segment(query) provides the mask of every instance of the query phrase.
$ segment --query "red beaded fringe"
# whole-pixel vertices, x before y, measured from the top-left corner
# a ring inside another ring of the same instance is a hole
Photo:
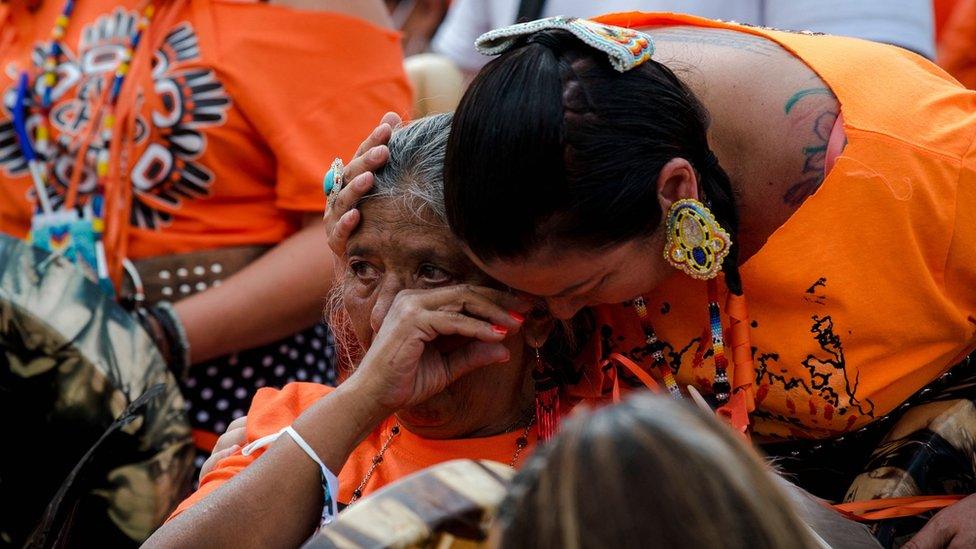
[[[536,426],[538,438],[542,441],[547,441],[553,437],[558,427],[560,416],[560,406],[559,383],[551,366],[544,361],[537,350],[536,360],[537,364],[532,376],[535,382]]]
[[[557,429],[560,415],[560,406],[559,387],[555,385],[547,389],[536,391],[536,423],[538,438],[543,441],[547,441],[553,437]]]

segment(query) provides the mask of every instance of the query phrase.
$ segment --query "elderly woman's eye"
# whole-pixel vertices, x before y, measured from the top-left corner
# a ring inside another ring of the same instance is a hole
[[[373,266],[367,262],[363,261],[351,261],[349,264],[349,269],[355,277],[361,280],[367,281],[375,279],[379,276],[378,270]]]
[[[448,282],[452,279],[452,275],[448,272],[440,268],[430,264],[425,264],[420,266],[418,273],[419,277],[425,282],[431,284],[442,284]]]

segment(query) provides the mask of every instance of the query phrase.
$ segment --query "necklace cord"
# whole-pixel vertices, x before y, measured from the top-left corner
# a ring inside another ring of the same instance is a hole
[[[377,453],[372,459],[369,467],[359,485],[353,492],[349,502],[350,505],[358,500],[363,496],[365,488],[376,470],[384,460],[385,454],[395,439],[400,433],[402,428],[398,423],[394,423],[388,436]],[[515,449],[511,460],[508,465],[514,469],[522,452],[528,445],[530,432],[532,428],[536,423],[535,416],[531,415],[529,420],[524,429],[522,434],[515,440]],[[513,424],[511,429],[505,432],[511,432],[525,420],[521,419]]]

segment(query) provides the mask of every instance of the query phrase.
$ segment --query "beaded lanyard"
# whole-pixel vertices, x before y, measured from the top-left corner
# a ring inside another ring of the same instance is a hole
[[[664,357],[663,350],[663,345],[658,339],[648,318],[646,303],[643,297],[637,297],[634,301],[634,306],[639,316],[645,337],[645,342],[652,350],[653,367],[658,371],[665,384],[668,391],[673,398],[678,399],[683,398],[671,368]]]
[[[49,116],[52,100],[53,90],[57,83],[57,64],[63,50],[61,44],[67,29],[75,4],[74,0],[66,0],[61,13],[57,18],[51,32],[51,43],[43,64],[43,73],[40,79],[42,88],[41,99],[41,121],[36,131],[36,141],[38,149],[42,151],[47,151],[47,145],[50,137]]]
[[[715,369],[715,375],[712,388],[715,399],[721,405],[727,403],[730,397],[731,387],[727,373],[728,362],[725,354],[724,339],[720,308],[718,302],[718,289],[716,280],[712,279],[707,282],[709,324]]]
[[[103,195],[107,187],[110,161],[110,147],[116,119],[115,110],[124,81],[129,72],[134,54],[155,13],[155,5],[152,0],[146,0],[141,10],[141,15],[117,66],[104,104],[92,120],[98,119],[101,125],[98,137],[96,161],[96,192],[88,202],[95,247],[98,279],[103,288],[110,294],[115,292],[109,280],[108,265],[104,247],[105,212]],[[37,127],[34,140],[38,150],[49,152],[50,130],[50,111],[53,101],[53,91],[58,82],[57,65],[64,50],[62,43],[75,7],[75,0],[66,0],[51,32],[51,43],[43,63],[43,72],[38,78],[41,93],[40,110],[40,122]],[[31,174],[39,193],[39,201],[42,206],[47,203],[46,188],[47,173],[55,155],[50,154],[51,158],[42,166],[32,166]],[[65,202],[66,209],[73,209],[76,196],[75,183],[78,178],[73,176]],[[25,127],[18,133],[23,135],[25,156],[32,148]],[[78,154],[79,159],[83,158],[92,145],[90,141],[84,144]],[[25,106],[23,94],[19,94],[17,111],[21,113]],[[80,162],[75,169],[82,170]],[[43,209],[50,214],[50,207]]]
[[[713,279],[708,281],[708,299],[709,333],[713,355],[715,373],[712,388],[715,399],[720,406],[725,404],[729,401],[731,389],[727,371],[728,365],[728,360],[725,355],[724,337],[721,319],[721,312],[718,302],[718,293],[717,282]],[[646,303],[643,297],[638,297],[632,302],[639,317],[645,338],[645,342],[652,351],[653,366],[658,372],[672,398],[681,399],[682,395],[671,368],[663,355],[663,345],[658,338],[649,320]]]
[[[123,83],[130,70],[131,61],[145,31],[148,27],[155,13],[155,4],[150,0],[146,0],[135,31],[116,69],[105,108],[102,118],[101,146],[96,163],[96,171],[99,181],[99,187],[104,189],[104,179],[108,175],[109,153],[109,145],[115,124],[115,110]]]
[[[139,44],[155,13],[155,6],[152,0],[146,0],[141,10],[141,16],[115,71],[106,101],[100,113],[101,130],[98,134],[101,140],[98,145],[101,149],[96,159],[96,171],[99,189],[105,189],[105,179],[108,173],[109,156],[108,148],[115,125],[115,110],[124,81],[129,72],[134,53]],[[58,62],[63,52],[62,41],[66,33],[75,5],[75,0],[66,0],[61,12],[57,18],[51,32],[51,43],[43,63],[43,72],[38,78],[41,90],[40,113],[40,123],[37,127],[34,140],[37,145],[36,150],[46,151],[51,136],[49,115],[53,100],[53,91],[58,82],[57,69]]]

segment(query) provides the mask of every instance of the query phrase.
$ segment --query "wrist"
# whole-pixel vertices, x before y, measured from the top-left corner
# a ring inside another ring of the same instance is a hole
[[[155,305],[147,307],[138,307],[135,312],[136,317],[146,333],[150,336],[168,367],[178,379],[185,379],[190,364],[189,360],[190,348],[182,323],[170,303],[163,301]]]
[[[370,379],[370,376],[363,375],[362,370],[357,369],[351,376],[337,387],[336,391],[348,395],[350,400],[356,402],[364,416],[375,418],[380,422],[396,412],[397,408],[386,404],[385,390]]]
[[[190,346],[185,329],[172,304],[166,301],[162,301],[148,309],[149,314],[153,317],[161,328],[167,341],[170,368],[179,379],[186,379],[190,365]]]
[[[339,471],[352,451],[389,416],[382,407],[375,404],[372,399],[360,390],[358,384],[350,378],[341,384],[328,395],[299,416],[292,424],[306,439],[331,471]]]

